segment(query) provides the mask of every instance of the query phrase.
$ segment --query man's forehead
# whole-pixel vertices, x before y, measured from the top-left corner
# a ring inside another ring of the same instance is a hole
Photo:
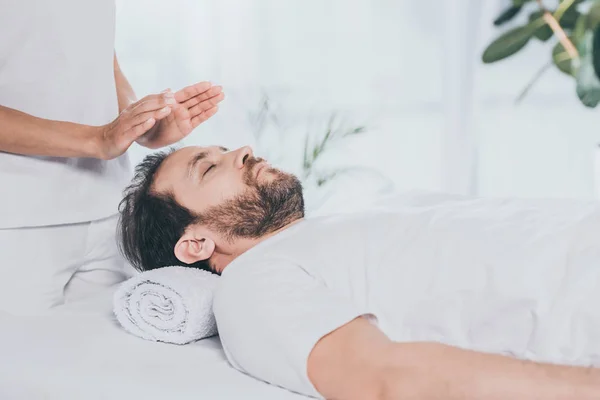
[[[211,147],[192,146],[188,146],[183,148],[176,151],[168,157],[165,161],[181,162],[185,162],[189,160],[189,158],[196,154],[204,152],[210,151]]]
[[[225,147],[219,146],[208,146],[204,147],[200,146],[188,146],[183,148],[176,151],[167,157],[164,162],[166,164],[175,164],[181,167],[180,163],[188,163],[191,159],[199,154],[207,154],[213,152],[224,152],[229,150]]]
[[[165,158],[156,173],[154,180],[154,188],[159,191],[166,189],[167,183],[172,181],[176,174],[181,174],[185,168],[185,166],[194,155],[203,152],[209,151],[210,147],[193,146],[189,146],[177,150]]]
[[[199,153],[204,152],[226,152],[230,150],[223,146],[213,145],[211,146],[188,146],[183,148],[179,150],[174,153],[175,154],[180,152],[188,156]]]
[[[206,155],[213,152],[225,152],[229,150],[222,146],[188,146],[175,151],[169,155],[163,162],[156,175],[155,181],[160,188],[162,179],[171,180],[177,174],[184,177],[190,162],[199,155]]]

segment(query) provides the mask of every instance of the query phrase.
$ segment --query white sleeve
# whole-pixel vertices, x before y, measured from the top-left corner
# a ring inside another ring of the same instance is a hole
[[[317,342],[324,336],[365,313],[353,306],[351,301],[336,294],[300,267],[284,261],[264,265],[236,265],[233,271],[225,270],[215,296],[213,307],[223,348],[229,361],[235,368],[264,381],[305,395],[322,398],[308,379],[307,370],[308,356]]]

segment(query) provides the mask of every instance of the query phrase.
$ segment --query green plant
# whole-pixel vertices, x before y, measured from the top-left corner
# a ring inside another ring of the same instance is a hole
[[[553,36],[557,39],[553,45],[550,61],[543,65],[516,100],[521,100],[544,73],[553,66],[565,74],[575,79],[577,96],[586,107],[596,107],[600,102],[600,0],[560,0],[556,9],[552,10],[546,8],[542,0],[513,0],[512,5],[502,12],[493,23],[497,26],[503,25],[528,8],[527,3],[537,4],[536,10],[531,10],[526,24],[509,29],[488,45],[482,56],[483,63],[494,63],[509,57],[523,49],[533,38],[547,43]]]
[[[367,132],[366,127],[361,125],[349,125],[345,119],[339,116],[337,112],[332,112],[325,124],[323,132],[306,132],[304,139],[304,145],[302,153],[302,169],[301,176],[303,182],[313,181],[319,187],[324,185],[339,174],[343,173],[348,169],[339,169],[323,173],[317,167],[318,161],[322,160],[327,151],[344,139]],[[263,93],[257,112],[250,113],[250,122],[253,127],[253,133],[257,141],[260,141],[268,130],[274,130],[280,137],[289,134],[289,124],[285,124],[281,112],[281,104],[274,104],[267,93]],[[282,155],[273,155],[277,158]]]
[[[338,117],[336,113],[333,113],[328,120],[325,132],[320,138],[317,138],[316,143],[310,144],[310,135],[306,134],[303,155],[303,170],[305,179],[310,178],[314,173],[315,162],[324,154],[326,150],[338,141],[353,135],[357,135],[366,132],[365,126],[359,126],[347,128],[344,124]],[[340,170],[318,176],[316,182],[318,186],[322,186],[331,179],[341,172]]]

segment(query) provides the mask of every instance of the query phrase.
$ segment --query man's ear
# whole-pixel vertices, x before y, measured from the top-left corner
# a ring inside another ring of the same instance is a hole
[[[199,234],[192,229],[186,231],[176,244],[174,250],[174,254],[178,260],[186,264],[192,264],[199,261],[206,260],[212,255],[215,249],[215,242],[204,235]]]

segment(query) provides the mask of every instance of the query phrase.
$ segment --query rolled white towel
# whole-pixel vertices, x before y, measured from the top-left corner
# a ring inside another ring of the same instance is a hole
[[[177,266],[170,266],[143,272],[122,283],[115,293],[113,301],[115,316],[124,329],[135,335],[148,340],[179,344],[184,344],[218,334],[215,318],[212,310],[213,296],[219,277],[207,271]]]

